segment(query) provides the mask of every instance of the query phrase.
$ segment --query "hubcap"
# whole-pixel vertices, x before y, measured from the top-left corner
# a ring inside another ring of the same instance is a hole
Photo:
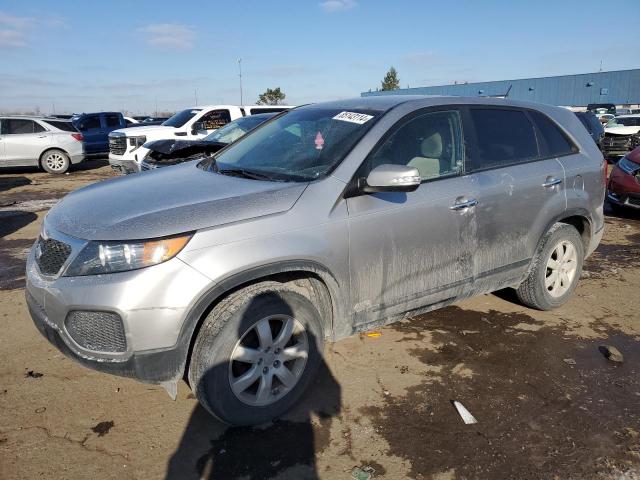
[[[267,406],[277,401],[293,389],[300,379],[304,371],[309,352],[308,338],[305,329],[299,321],[287,315],[277,315],[261,319],[246,331],[234,347],[229,364],[229,380],[232,391],[239,400],[248,405],[255,406]]]
[[[548,293],[553,297],[560,297],[566,293],[572,284],[577,270],[577,253],[573,244],[564,240],[558,243],[552,251],[546,266],[545,287]]]
[[[54,153],[47,156],[45,160],[46,164],[51,170],[58,171],[63,169],[65,165],[65,160],[61,154]]]

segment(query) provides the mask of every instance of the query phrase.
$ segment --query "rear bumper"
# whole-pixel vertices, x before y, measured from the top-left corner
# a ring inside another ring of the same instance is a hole
[[[69,156],[72,164],[77,164],[85,160],[86,156],[84,153],[81,153],[77,154],[72,154]]]

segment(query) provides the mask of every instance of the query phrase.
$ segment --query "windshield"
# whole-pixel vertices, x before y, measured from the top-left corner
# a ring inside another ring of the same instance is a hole
[[[626,118],[615,118],[609,121],[606,125],[606,127],[610,127],[633,126],[640,126],[640,117],[628,117]]]
[[[310,181],[327,174],[335,168],[381,115],[381,111],[367,110],[356,110],[346,111],[339,109],[310,106],[296,109],[274,120],[255,130],[233,145],[223,151],[215,157],[217,170],[222,174],[226,170],[243,170],[261,174],[273,180],[296,181]],[[202,168],[213,165],[207,162]]]
[[[204,138],[204,141],[212,142],[216,142],[228,144],[245,135],[246,133],[270,118],[254,117],[245,117],[229,123],[218,129]]]
[[[179,128],[183,126],[192,118],[202,110],[200,109],[187,109],[175,114],[163,123],[161,124],[164,126],[168,126],[172,127]]]

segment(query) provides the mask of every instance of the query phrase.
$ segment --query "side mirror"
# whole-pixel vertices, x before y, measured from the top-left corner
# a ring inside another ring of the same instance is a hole
[[[205,128],[204,122],[195,122],[192,126],[192,134],[195,135],[200,131],[205,130],[204,126]]]
[[[366,179],[361,179],[359,183],[360,191],[367,193],[384,192],[408,192],[415,191],[421,183],[421,179],[420,174],[417,168],[404,165],[383,164],[373,169],[369,174]]]

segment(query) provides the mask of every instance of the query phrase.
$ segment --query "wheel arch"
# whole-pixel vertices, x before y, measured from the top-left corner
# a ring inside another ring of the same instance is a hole
[[[312,294],[319,303],[318,307],[323,318],[323,327],[326,339],[336,339],[336,320],[346,318],[345,311],[345,300],[340,292],[340,286],[334,275],[325,267],[317,262],[302,260],[300,261],[284,261],[253,268],[228,277],[217,283],[200,297],[184,320],[178,339],[178,346],[185,351],[181,355],[183,362],[180,368],[180,375],[184,377],[186,369],[189,364],[194,343],[202,323],[212,309],[224,298],[238,290],[263,281],[273,280],[285,283],[290,283],[297,289],[310,289],[308,297]]]
[[[555,223],[565,223],[574,226],[580,235],[583,243],[584,251],[587,252],[593,233],[593,224],[591,216],[587,210],[582,208],[575,208],[573,209],[569,209],[554,217],[547,225],[539,239],[537,245],[540,245],[540,243],[546,234]]]

